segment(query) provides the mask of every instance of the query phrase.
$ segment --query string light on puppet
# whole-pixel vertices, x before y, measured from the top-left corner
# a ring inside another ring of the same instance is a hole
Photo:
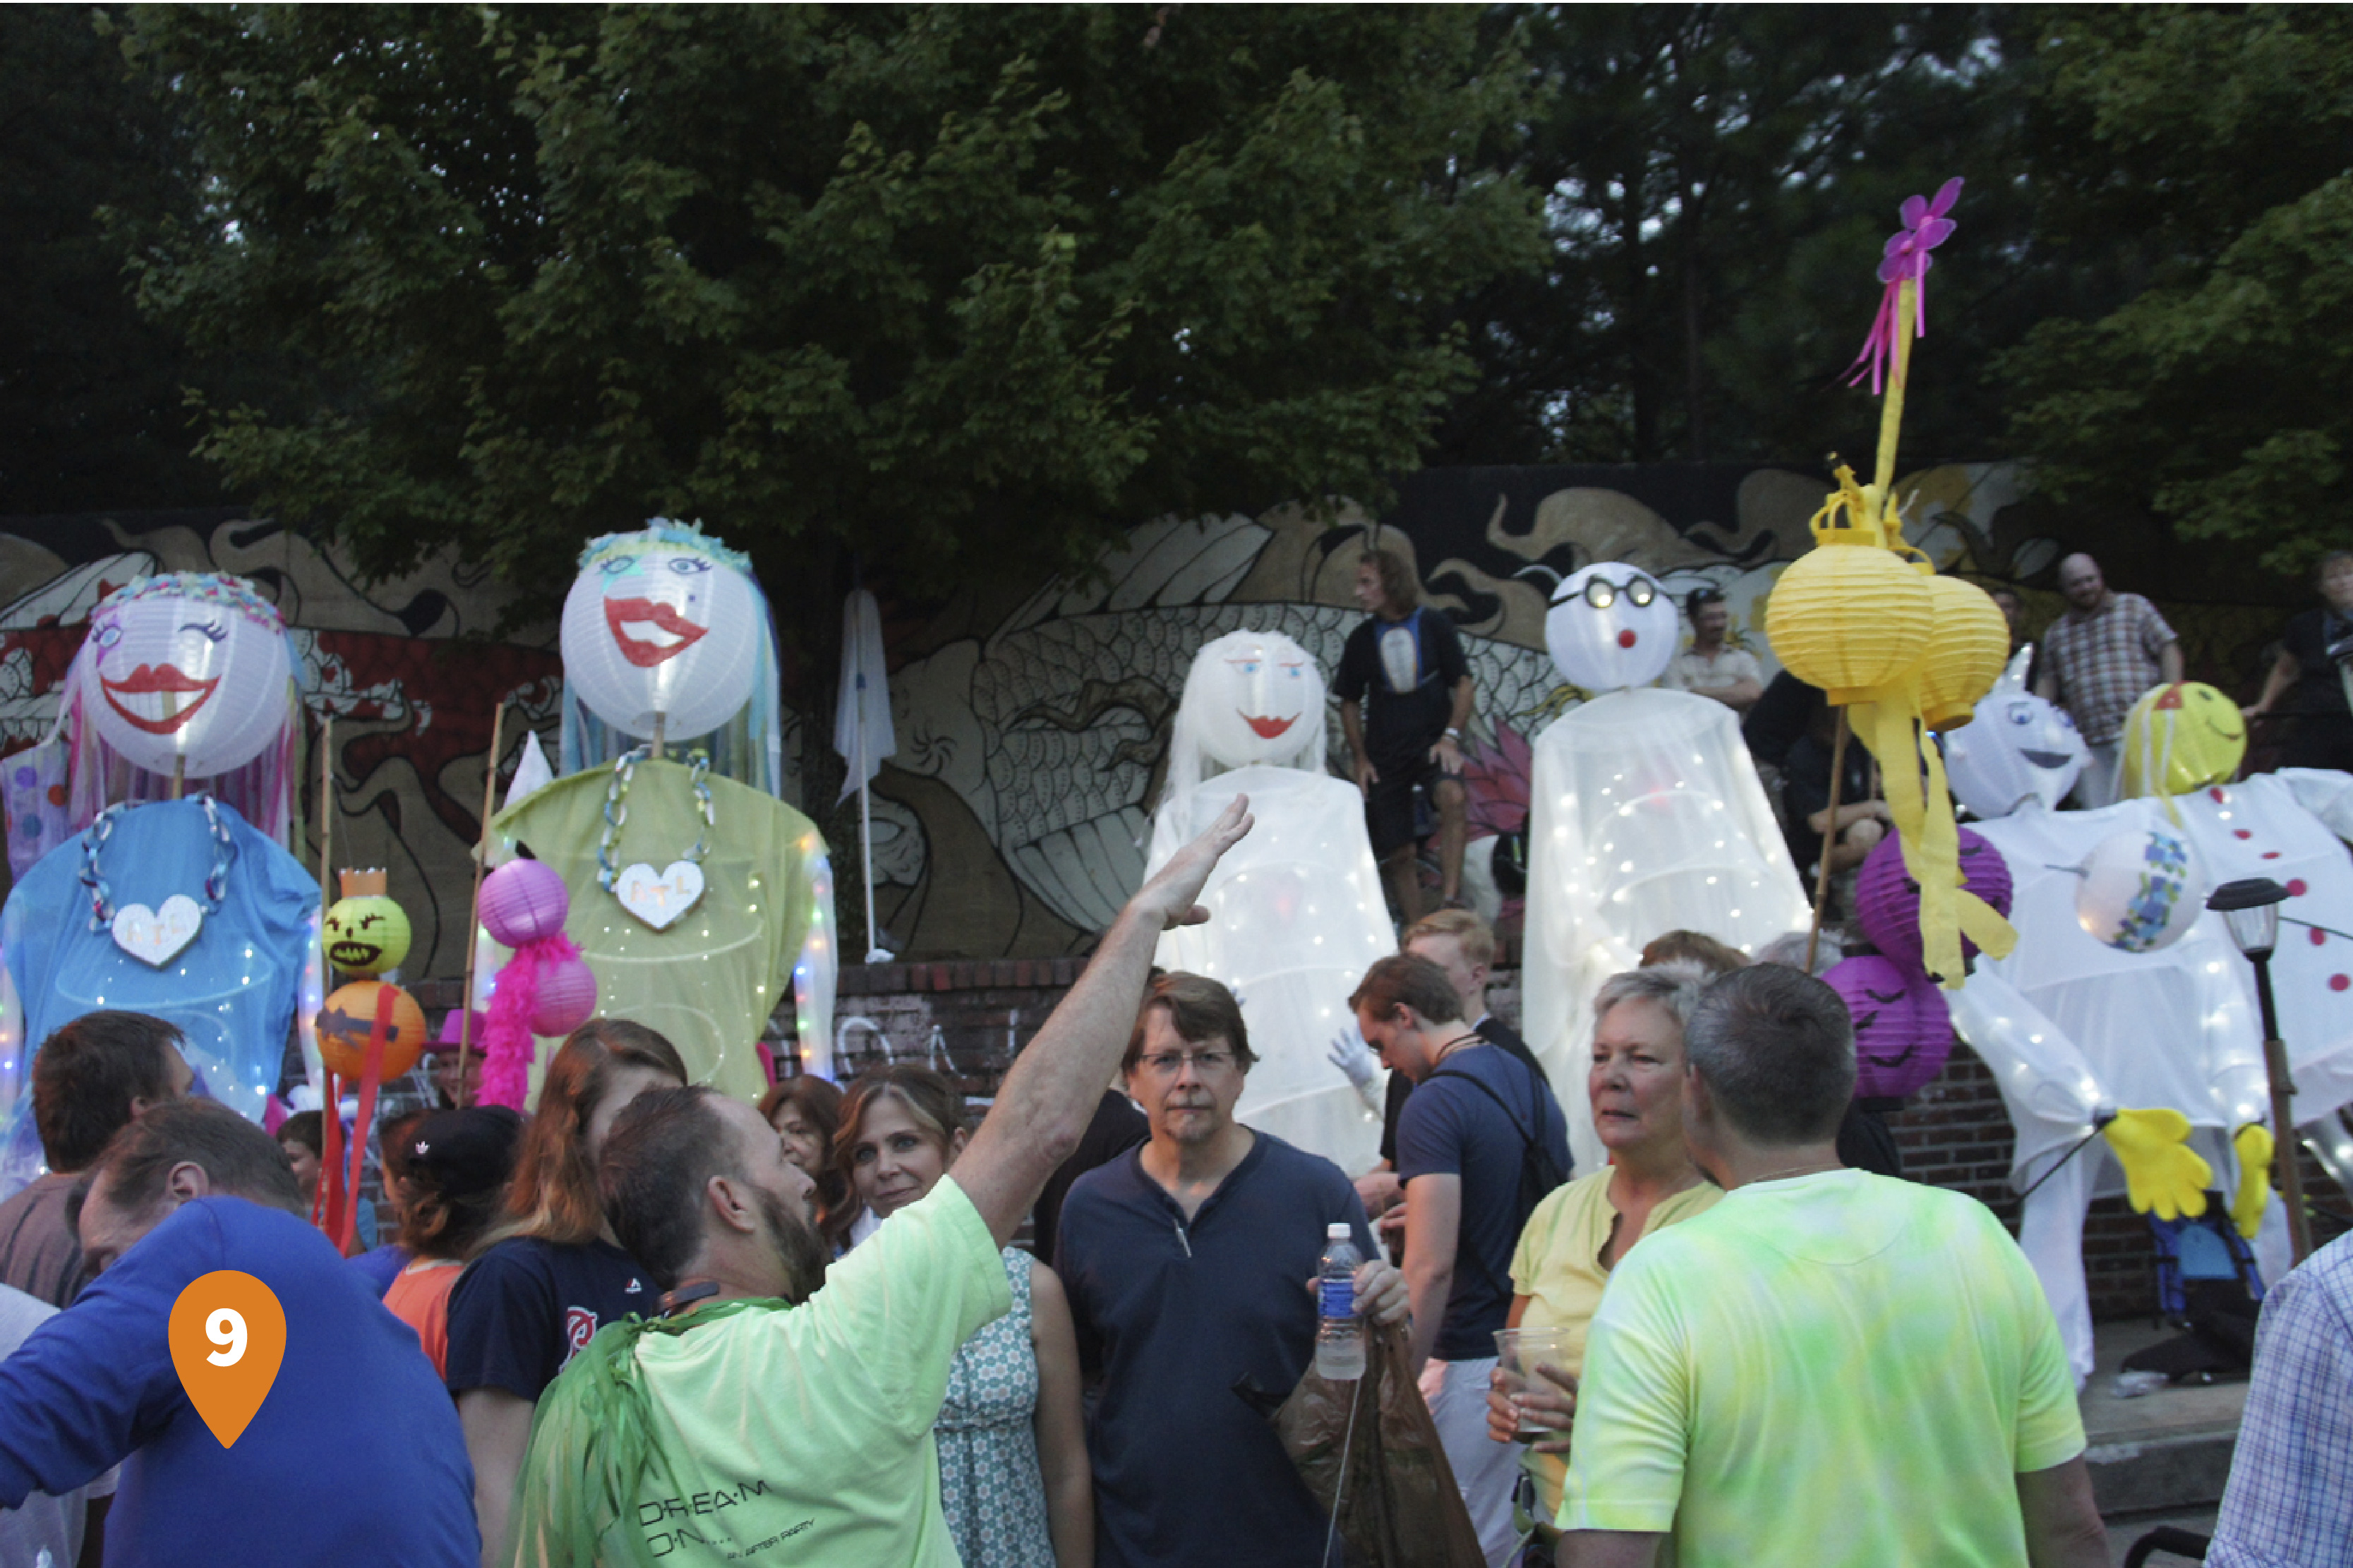
[[[301,714],[288,637],[275,608],[243,580],[207,573],[138,578],[99,602],[63,686],[55,731],[39,748],[47,762],[10,759],[8,842],[16,876],[0,921],[0,1196],[37,1174],[42,1157],[24,1092],[37,1043],[70,1020],[100,1007],[145,1012],[174,1026],[203,1090],[259,1121],[277,1084],[290,1033],[310,1038],[309,988],[318,944],[319,886],[286,851],[290,757]],[[79,906],[90,919],[59,918]]]
[[[2008,647],[2007,624],[1989,596],[1970,584],[1937,577],[1926,554],[1906,543],[1894,489],[1895,458],[1914,340],[1925,334],[1926,282],[1935,249],[1956,230],[1947,216],[1963,184],[1957,177],[1930,200],[1915,195],[1902,204],[1903,228],[1889,240],[1877,275],[1884,287],[1879,310],[1852,380],[1868,376],[1883,399],[1874,479],[1862,487],[1843,464],[1835,470],[1839,486],[1811,521],[1815,548],[1786,568],[1765,605],[1766,632],[1785,667],[1823,691],[1841,713],[1832,766],[1833,814],[1849,724],[1881,763],[1890,816],[1902,838],[1907,871],[1920,886],[1923,961],[1929,977],[1949,989],[1962,984],[1961,934],[1999,957],[2017,940],[2006,921],[1962,886],[1956,824],[1935,731],[1965,724],[2002,668]]]

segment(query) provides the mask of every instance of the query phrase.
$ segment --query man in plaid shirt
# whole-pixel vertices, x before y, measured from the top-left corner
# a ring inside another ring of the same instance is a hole
[[[2353,1237],[2340,1237],[2280,1280],[2267,1295],[2257,1332],[2253,1378],[2215,1536],[2205,1562],[2212,1568],[2353,1568]]]
[[[2151,687],[2182,680],[2183,659],[2176,635],[2153,605],[2139,595],[2116,593],[2106,586],[2097,563],[2079,552],[2060,563],[2060,586],[2071,608],[2046,630],[2036,692],[2067,710],[2092,753],[2073,793],[2077,805],[2092,810],[2115,803],[2122,729],[2130,706]]]

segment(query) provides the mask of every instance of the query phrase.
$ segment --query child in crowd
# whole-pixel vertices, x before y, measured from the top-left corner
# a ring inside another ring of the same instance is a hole
[[[1094,1563],[1092,1479],[1085,1442],[1075,1330],[1062,1286],[1052,1270],[1015,1247],[1002,1248],[1013,1304],[1010,1312],[980,1329],[956,1353],[934,1435],[944,1510],[961,1561],[999,1568],[1087,1568]],[[900,1064],[864,1074],[847,1091],[835,1143],[836,1162],[877,1224],[931,1193],[967,1142],[963,1095],[944,1077],[925,1068]]]
[[[397,1137],[387,1136],[384,1152],[386,1184],[400,1222],[400,1240],[414,1258],[401,1269],[385,1296],[385,1308],[414,1328],[438,1374],[447,1374],[448,1297],[470,1252],[495,1222],[503,1205],[523,1123],[521,1116],[510,1108],[492,1106],[438,1111],[423,1115]]]
[[[290,1115],[280,1127],[275,1136],[290,1162],[303,1198],[314,1218],[317,1214],[317,1196],[322,1170],[323,1150],[323,1122],[321,1111],[306,1110]],[[372,1203],[357,1203],[355,1245],[362,1253],[378,1247],[378,1222]]]

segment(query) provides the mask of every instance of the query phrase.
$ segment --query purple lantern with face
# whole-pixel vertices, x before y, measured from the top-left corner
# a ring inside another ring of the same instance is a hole
[[[1856,1096],[1896,1098],[1910,1094],[1936,1076],[1951,1051],[1954,1035],[1945,994],[1923,975],[1876,954],[1845,959],[1828,972],[1823,980],[1842,996],[1853,1019],[1857,1064]]]
[[[1918,920],[1920,889],[1905,871],[1898,836],[1891,833],[1871,852],[1858,872],[1855,893],[1856,922],[1878,951],[1910,973],[1921,973],[1924,954]],[[1959,830],[1958,861],[1964,888],[2005,917],[2011,907],[2012,885],[2010,870],[1999,851],[1980,836],[1965,827]],[[1965,957],[1976,954],[1977,946],[1964,936],[1961,946]]]

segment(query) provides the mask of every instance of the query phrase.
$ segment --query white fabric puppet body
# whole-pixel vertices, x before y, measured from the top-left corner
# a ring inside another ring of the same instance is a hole
[[[1609,563],[1574,574],[1556,590],[1546,629],[1556,661],[1570,682],[1605,693],[1567,713],[1539,734],[1533,751],[1522,1027],[1567,1112],[1576,1170],[1597,1170],[1607,1159],[1592,1126],[1585,1079],[1593,994],[1606,977],[1636,967],[1643,944],[1670,929],[1699,931],[1746,952],[1808,922],[1810,910],[1731,709],[1693,693],[1643,689],[1671,660],[1680,637],[1674,606],[1651,578],[1631,567]]]
[[[1147,877],[1212,821],[1236,794],[1248,794],[1255,825],[1248,837],[1221,860],[1198,900],[1213,916],[1208,923],[1165,932],[1155,956],[1160,966],[1217,979],[1237,993],[1256,1058],[1235,1112],[1240,1121],[1334,1162],[1352,1175],[1377,1160],[1380,1122],[1327,1055],[1332,1040],[1351,1025],[1346,1000],[1373,962],[1397,951],[1356,788],[1326,773],[1324,681],[1312,658],[1287,637],[1243,629],[1209,642],[1195,658],[1172,737],[1168,791],[1155,818]],[[1202,780],[1204,763],[1231,770]]]

